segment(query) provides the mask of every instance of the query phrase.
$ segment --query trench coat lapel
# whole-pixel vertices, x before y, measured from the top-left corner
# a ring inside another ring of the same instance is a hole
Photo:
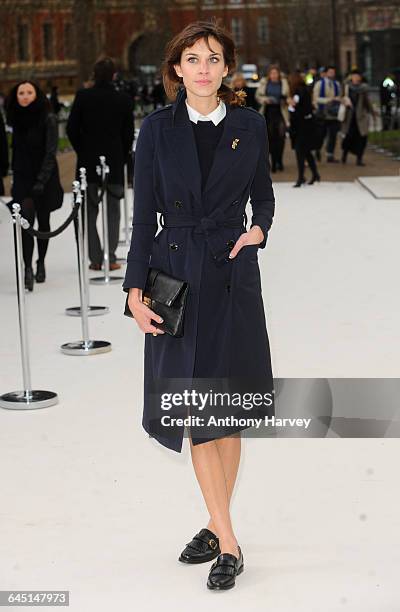
[[[186,91],[181,89],[172,107],[173,111],[172,127],[164,129],[169,149],[178,170],[191,191],[200,208],[202,207],[202,200],[205,193],[219,183],[225,174],[229,171],[234,172],[236,167],[248,152],[253,143],[254,134],[243,125],[241,112],[226,103],[226,114],[222,136],[216,148],[212,166],[202,195],[201,186],[201,172],[194,133],[185,103]],[[235,139],[239,139],[235,146],[231,147]]]

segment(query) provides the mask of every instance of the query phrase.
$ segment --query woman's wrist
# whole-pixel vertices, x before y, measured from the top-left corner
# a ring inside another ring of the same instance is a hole
[[[252,232],[256,235],[255,236],[259,237],[258,243],[262,243],[265,237],[263,231],[259,225],[253,225],[250,229],[249,231],[254,231]]]

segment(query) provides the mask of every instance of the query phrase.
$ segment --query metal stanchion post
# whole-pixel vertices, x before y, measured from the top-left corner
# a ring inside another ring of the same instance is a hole
[[[103,248],[104,270],[104,277],[94,277],[90,279],[90,283],[97,284],[104,284],[108,285],[112,283],[120,283],[125,279],[122,277],[110,276],[109,247],[108,224],[107,197],[107,190],[105,189],[103,194],[102,205],[102,216],[103,238]],[[100,168],[98,165],[97,170],[98,174],[101,174],[103,186],[107,177],[105,176],[109,174],[109,168],[106,164],[106,160],[105,156],[100,156]]]
[[[124,170],[124,224],[125,222],[124,229],[124,233],[125,237],[124,240],[119,241],[119,246],[129,246],[130,244],[129,220],[128,215],[128,202],[129,198],[128,181],[128,167],[125,163]]]
[[[14,202],[13,207],[14,234],[17,286],[21,353],[24,390],[11,392],[4,394],[0,397],[0,407],[8,409],[33,409],[49,407],[58,403],[58,397],[56,393],[50,391],[40,390],[32,390],[30,374],[29,353],[27,328],[25,306],[25,299],[22,258],[22,239],[21,228],[23,220],[20,214],[21,206]]]
[[[82,341],[71,342],[63,344],[61,347],[62,352],[69,355],[89,355],[107,352],[111,350],[111,343],[106,341],[90,340],[88,326],[88,301],[87,288],[85,287],[83,265],[84,267],[84,259],[83,255],[84,247],[83,232],[84,212],[84,208],[81,204],[80,209],[80,218],[77,222],[78,228],[78,257],[79,271],[80,293],[81,303]],[[74,185],[74,191],[76,194],[76,202],[82,203],[82,195],[79,182],[75,180]]]
[[[118,245],[128,247],[130,244],[129,221],[128,218],[128,203],[129,199],[128,178],[128,167],[125,163],[124,170],[124,195],[123,199],[124,221],[124,226],[123,231],[125,236],[123,240],[119,240]],[[119,264],[120,263],[126,264],[127,260],[125,255],[125,257],[117,257],[116,260]]]
[[[87,193],[86,168],[79,168],[80,178],[80,188],[82,196],[82,201],[81,208],[83,211],[83,284],[87,294],[87,304],[89,304],[89,297],[88,262],[88,210]],[[87,305],[88,316],[93,316],[105,314],[109,312],[109,307],[105,306],[95,306]],[[81,316],[81,306],[72,307],[66,308],[66,314],[70,316]],[[79,185],[79,181],[73,181],[74,188]]]

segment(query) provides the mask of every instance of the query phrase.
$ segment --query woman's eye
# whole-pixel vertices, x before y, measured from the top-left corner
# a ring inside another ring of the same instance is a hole
[[[215,57],[213,57],[209,59],[214,63],[219,62],[219,58]],[[191,60],[195,60],[198,58],[192,57],[188,58],[188,61],[191,62]],[[217,60],[214,62],[213,61],[213,60]]]

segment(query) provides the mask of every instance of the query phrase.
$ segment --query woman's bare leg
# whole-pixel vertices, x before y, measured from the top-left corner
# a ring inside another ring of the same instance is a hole
[[[238,556],[237,540],[233,531],[229,509],[229,505],[240,457],[240,437],[234,437],[230,443],[214,440],[194,446],[189,436],[192,460],[195,472],[214,527],[214,532],[218,535],[221,552],[228,552]],[[228,479],[225,472],[222,456],[227,463],[232,460],[232,465],[227,466]]]
[[[225,475],[229,504],[231,500],[237,476],[241,454],[241,441],[240,432],[231,436],[215,440],[222,462]],[[206,527],[218,536],[218,533],[211,517]]]

